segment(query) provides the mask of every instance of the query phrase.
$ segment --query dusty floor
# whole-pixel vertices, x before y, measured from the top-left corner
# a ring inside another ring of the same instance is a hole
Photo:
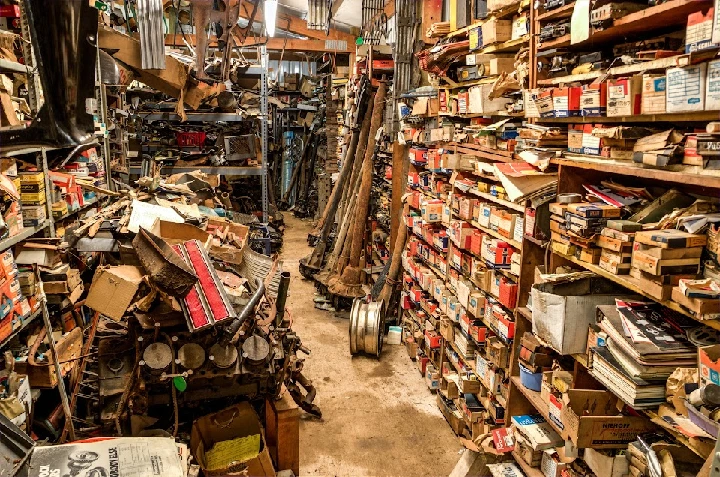
[[[285,213],[286,226],[283,251],[284,269],[292,273],[288,302],[294,321],[293,327],[313,354],[306,362],[306,375],[312,379],[318,390],[316,401],[323,413],[322,421],[304,415],[301,422],[300,449],[301,476],[447,476],[456,464],[461,446],[438,409],[433,394],[428,390],[414,363],[409,358],[404,346],[385,346],[380,360],[364,357],[350,357],[348,341],[348,320],[332,313],[315,309],[313,300],[315,291],[313,283],[302,279],[298,269],[299,260],[310,252],[306,239],[312,223],[299,220]]]

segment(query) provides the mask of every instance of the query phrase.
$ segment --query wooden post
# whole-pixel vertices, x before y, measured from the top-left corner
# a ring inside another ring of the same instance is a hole
[[[407,184],[407,177],[409,162],[407,158],[407,146],[399,144],[396,140],[393,145],[392,180],[392,192],[390,214],[391,222],[390,248],[389,253],[392,255],[399,227],[405,225],[400,223],[400,212],[402,209],[402,197],[405,191],[405,184]]]
[[[292,470],[295,475],[299,475],[299,425],[300,409],[283,385],[280,401],[267,400],[265,408],[266,426],[266,441],[272,458],[278,470]]]

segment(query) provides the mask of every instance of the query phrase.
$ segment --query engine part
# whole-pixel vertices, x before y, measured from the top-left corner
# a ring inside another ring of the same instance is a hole
[[[267,340],[257,335],[253,335],[244,341],[241,347],[242,351],[243,363],[252,366],[264,366],[268,362],[270,355],[270,345]]]
[[[350,316],[349,333],[350,351],[352,355],[363,353],[377,357],[380,357],[383,343],[384,325],[384,316],[382,302],[372,302],[368,303],[363,299],[356,299],[353,303]]]
[[[231,345],[214,344],[210,349],[210,355],[209,359],[213,362],[213,364],[219,368],[228,368],[234,365],[237,360],[238,354],[237,349]]]
[[[173,354],[170,346],[164,343],[157,342],[155,343],[151,343],[143,352],[143,359],[141,363],[154,371],[161,371],[167,368],[171,363],[173,359]]]
[[[178,351],[177,363],[184,367],[184,368],[193,370],[198,368],[204,364],[206,357],[204,348],[198,344],[194,343],[185,343]]]

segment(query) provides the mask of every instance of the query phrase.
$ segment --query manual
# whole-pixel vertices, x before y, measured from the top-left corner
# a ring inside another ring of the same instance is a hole
[[[561,444],[563,440],[552,428],[541,415],[521,415],[512,417],[512,425],[517,431],[528,443],[534,451],[547,449]]]
[[[44,477],[67,475],[78,475],[78,471],[84,471],[83,475],[98,475],[118,477],[152,477],[156,476],[171,477],[185,477],[186,471],[180,456],[183,452],[172,438],[158,437],[125,437],[121,438],[108,438],[90,439],[69,444],[50,446],[38,446],[34,448],[30,462],[30,468],[34,469],[33,475]]]

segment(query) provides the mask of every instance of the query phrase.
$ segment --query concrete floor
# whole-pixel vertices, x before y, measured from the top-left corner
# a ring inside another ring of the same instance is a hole
[[[347,312],[344,317],[314,308],[315,289],[312,282],[304,280],[298,270],[299,259],[311,253],[306,241],[312,222],[295,219],[290,213],[285,213],[286,226],[282,258],[285,270],[291,271],[292,277],[287,304],[294,320],[293,327],[313,354],[305,363],[305,373],[317,387],[316,403],[323,412],[322,421],[303,414],[300,429],[300,472],[302,476],[447,476],[458,461],[462,447],[437,408],[435,395],[428,390],[414,362],[410,360],[404,346],[384,346],[381,360],[365,357],[351,357],[349,352]]]

